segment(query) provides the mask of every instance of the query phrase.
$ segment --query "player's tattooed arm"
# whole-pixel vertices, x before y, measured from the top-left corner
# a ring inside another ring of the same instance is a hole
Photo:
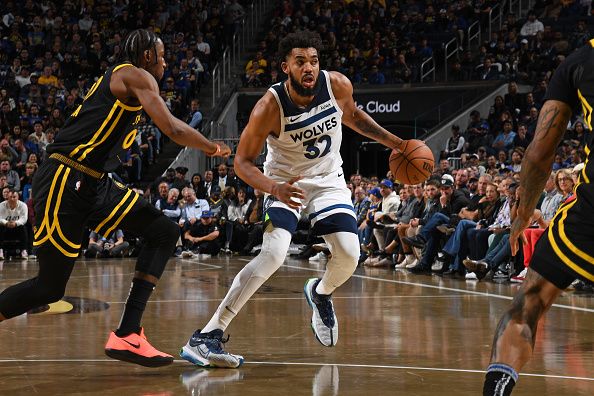
[[[547,100],[541,109],[537,125],[534,139],[527,149],[522,162],[522,169],[520,175],[520,198],[516,218],[513,222],[510,233],[510,242],[512,254],[516,253],[519,247],[517,239],[523,239],[523,231],[528,226],[538,201],[551,171],[556,150],[563,136],[566,132],[568,122],[571,116],[571,109],[569,105],[563,102],[554,100]]]
[[[330,76],[332,85],[333,92],[343,112],[342,123],[360,134],[378,142],[390,148],[398,148],[402,145],[403,140],[383,128],[366,113],[357,107],[353,99],[353,89],[350,80],[345,76],[337,72],[330,72]]]
[[[354,113],[352,115],[352,125],[347,124],[350,128],[367,137],[381,143],[386,146],[392,148],[396,148],[400,147],[402,140],[380,126],[366,113],[362,110],[355,107]]]
[[[548,178],[549,178],[556,150],[562,138],[566,132],[568,122],[571,116],[571,109],[569,105],[563,102],[552,100],[548,100],[541,109],[533,141],[529,146],[523,159],[520,177],[520,184],[522,188],[520,195],[520,203],[518,209],[518,215],[527,218],[531,217]]]

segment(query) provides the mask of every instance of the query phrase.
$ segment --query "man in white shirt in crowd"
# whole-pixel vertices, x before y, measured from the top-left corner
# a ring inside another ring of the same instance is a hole
[[[383,215],[397,212],[400,205],[400,197],[393,189],[394,187],[392,182],[388,179],[383,179],[379,185],[381,196],[382,194],[381,210],[375,213],[374,217],[374,221],[379,222]],[[375,235],[379,251],[384,250],[385,244],[384,229],[374,228],[372,233]]]
[[[19,193],[12,188],[9,193],[6,201],[0,203],[0,260],[4,260],[5,241],[17,241],[16,246],[21,252],[21,258],[28,259],[27,249],[27,232],[25,226],[28,216],[28,209],[25,203],[19,200]]]
[[[200,219],[204,211],[209,211],[210,207],[207,201],[203,199],[197,199],[195,191],[191,187],[187,187],[183,189],[182,194],[185,201],[185,205],[182,211],[181,216],[179,223],[181,227],[191,227],[194,223]]]
[[[530,12],[528,16],[528,20],[524,24],[521,29],[520,34],[523,37],[531,37],[536,35],[540,31],[544,31],[544,27],[542,23],[536,18],[536,14],[534,12]]]

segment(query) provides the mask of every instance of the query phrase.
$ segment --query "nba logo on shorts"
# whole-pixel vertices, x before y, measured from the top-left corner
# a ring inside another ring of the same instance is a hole
[[[277,201],[276,197],[272,196],[273,195],[268,195],[265,199],[263,205],[263,212],[267,212],[267,210],[271,207],[273,203]]]

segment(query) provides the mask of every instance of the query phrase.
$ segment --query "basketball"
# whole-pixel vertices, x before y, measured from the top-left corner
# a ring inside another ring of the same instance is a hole
[[[434,157],[430,148],[422,141],[415,139],[405,140],[401,150],[394,149],[390,155],[389,160],[389,167],[395,179],[405,184],[417,184],[427,180],[433,171],[434,165]]]

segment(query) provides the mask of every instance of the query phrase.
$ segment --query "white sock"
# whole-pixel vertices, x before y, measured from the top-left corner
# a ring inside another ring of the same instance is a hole
[[[336,288],[340,286],[350,278],[356,269],[359,256],[360,255],[358,237],[356,234],[348,232],[339,232],[330,234],[323,237],[328,244],[332,255],[331,259],[327,262],[327,268],[322,279],[317,285],[316,290],[317,294],[327,295],[332,294]]]
[[[285,259],[291,240],[291,234],[286,230],[269,226],[264,233],[262,248],[260,254],[251,261],[236,275],[230,288],[225,297],[212,317],[202,331],[204,333],[217,329],[225,330],[233,319],[249,299],[270,276],[281,266]]]

